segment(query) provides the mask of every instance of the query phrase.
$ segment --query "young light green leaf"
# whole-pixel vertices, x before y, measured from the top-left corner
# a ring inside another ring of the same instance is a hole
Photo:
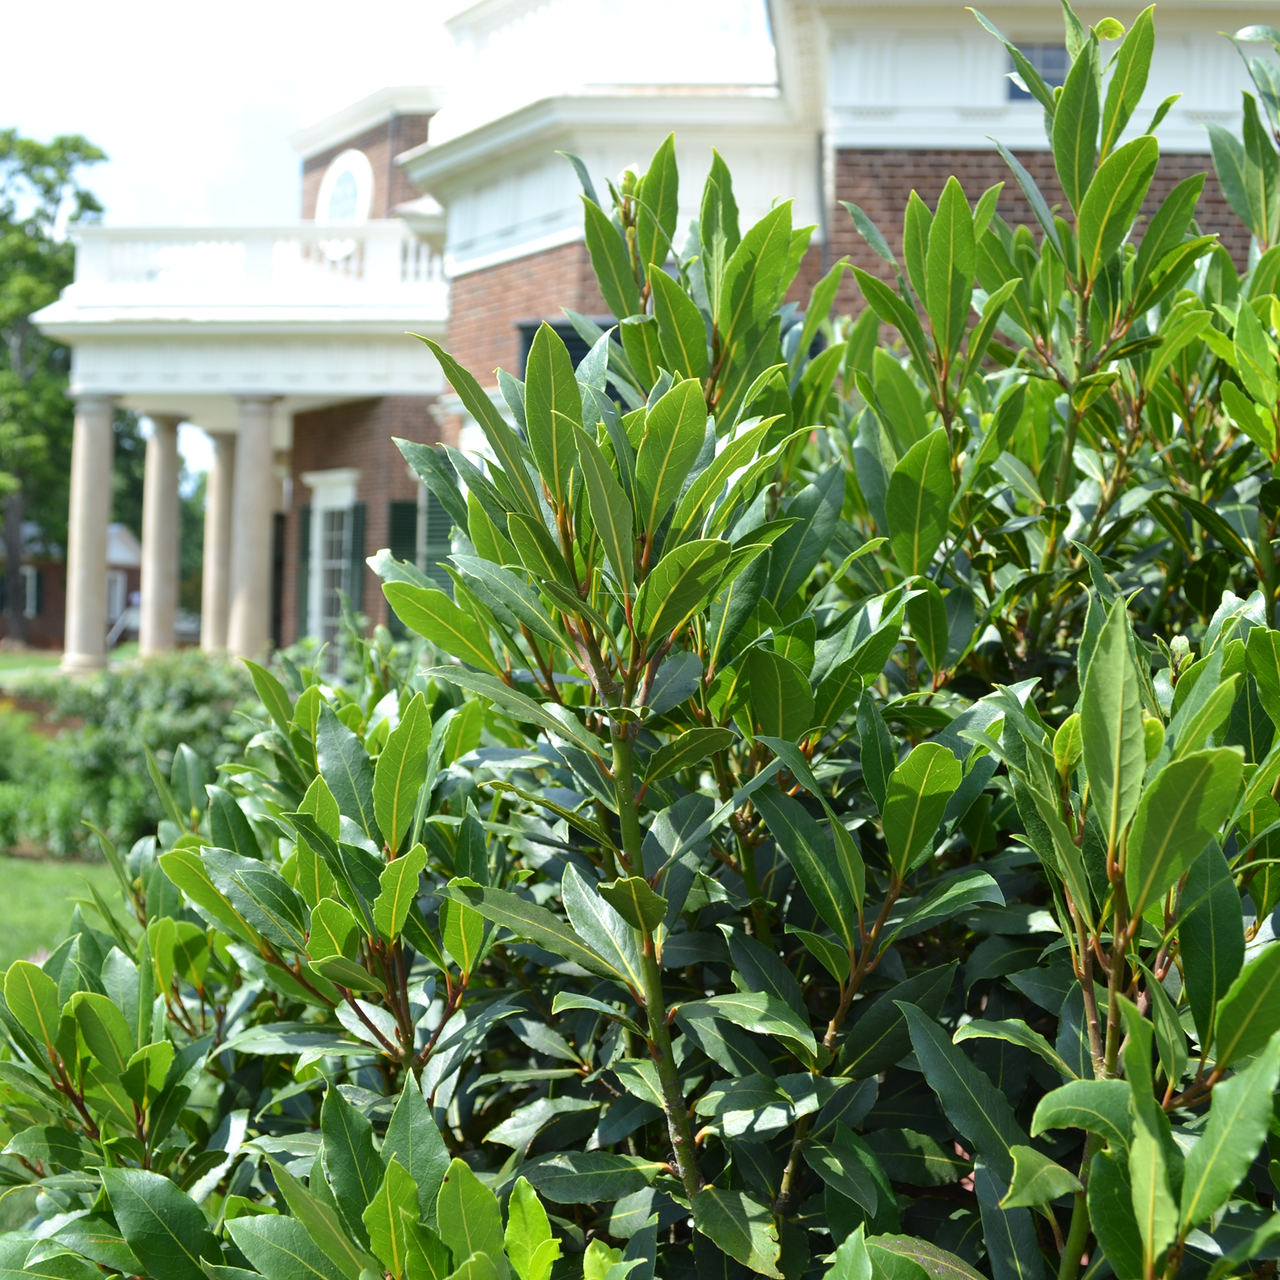
[[[1014,1166],[1013,1176],[1007,1193],[999,1202],[1000,1208],[1035,1207],[1051,1204],[1062,1196],[1074,1194],[1083,1189],[1078,1177],[1030,1146],[1014,1145],[1012,1151]]]
[[[549,1280],[552,1264],[560,1256],[560,1244],[552,1235],[546,1212],[528,1180],[524,1176],[517,1178],[508,1205],[508,1219],[505,1236],[507,1258],[520,1280]]]
[[[398,851],[412,819],[414,807],[425,775],[425,766],[431,740],[431,723],[424,696],[420,691],[412,698],[401,716],[399,724],[390,734],[379,756],[374,775],[374,806],[378,827],[388,848],[394,853]]]
[[[1154,137],[1145,135],[1117,148],[1101,163],[1079,207],[1078,232],[1082,277],[1088,281],[1094,280],[1127,235],[1154,176],[1160,149]]]
[[[423,845],[418,844],[404,855],[389,863],[379,877],[381,890],[373,905],[374,921],[383,939],[391,942],[398,937],[404,926],[407,914],[412,908],[418,893],[420,876],[426,865],[427,855]]]
[[[959,349],[971,303],[976,263],[976,252],[972,214],[960,182],[953,176],[947,180],[929,231],[925,271],[928,283],[927,309],[937,350],[945,357],[953,356]]]
[[[481,669],[498,675],[502,674],[502,667],[494,657],[489,639],[474,619],[460,608],[442,591],[399,582],[389,582],[383,584],[383,592],[398,617],[411,629],[451,656]]]
[[[404,1213],[416,1216],[418,1208],[418,1191],[413,1178],[395,1158],[386,1160],[386,1171],[381,1185],[362,1215],[364,1225],[369,1236],[371,1250],[394,1277],[404,1277],[406,1273],[408,1247],[403,1220]]]
[[[1053,116],[1052,141],[1055,167],[1070,205],[1078,214],[1092,178],[1097,151],[1100,110],[1098,79],[1099,48],[1096,39],[1089,39],[1070,68]]]
[[[597,886],[600,896],[622,916],[633,928],[651,931],[657,928],[665,918],[669,905],[666,899],[657,894],[643,877],[633,876],[602,883]]]
[[[38,966],[28,961],[20,960],[12,964],[5,975],[4,990],[5,1001],[22,1027],[42,1044],[52,1050],[59,1033],[62,1005],[58,998],[58,984]]]
[[[963,1024],[953,1036],[953,1043],[958,1044],[966,1040],[987,1038],[1004,1040],[1033,1052],[1067,1080],[1076,1079],[1076,1074],[1061,1056],[1040,1033],[1033,1030],[1019,1019],[991,1020],[980,1019]]]

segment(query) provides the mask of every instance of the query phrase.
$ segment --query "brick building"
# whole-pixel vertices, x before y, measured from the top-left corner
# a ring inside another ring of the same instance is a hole
[[[96,536],[106,517],[91,480],[109,456],[111,401],[148,413],[156,424],[148,454],[149,522],[143,541],[143,650],[173,642],[176,423],[194,421],[219,441],[206,518],[203,644],[242,653],[332,631],[342,589],[376,622],[392,620],[364,558],[383,546],[430,567],[445,551],[441,514],[407,472],[389,437],[470,442],[469,420],[429,353],[405,331],[436,337],[489,388],[499,365],[519,373],[533,328],[566,308],[605,318],[583,241],[578,179],[557,151],[580,155],[599,189],[625,166],[642,164],[673,130],[681,174],[681,226],[694,217],[712,146],[729,162],[744,226],[760,217],[778,196],[794,198],[796,224],[817,227],[795,296],[841,255],[876,273],[887,269],[855,232],[839,202],[859,203],[897,249],[909,192],[933,202],[954,172],[971,199],[1001,180],[1000,215],[1028,224],[1032,213],[990,140],[996,136],[1017,154],[1052,204],[1062,202],[1038,107],[1009,77],[1009,54],[960,5],[930,0],[758,0],[763,59],[741,43],[699,55],[698,77],[673,72],[661,83],[669,46],[600,0],[488,0],[464,6],[444,26],[453,46],[445,85],[388,89],[301,133],[301,221],[292,227],[239,230],[96,229],[82,232],[76,283],[40,319],[46,332],[74,345],[73,385],[79,399],[68,589],[67,666],[100,663],[102,569]],[[1129,132],[1139,131],[1168,94],[1183,93],[1159,129],[1162,157],[1146,213],[1186,174],[1209,171],[1197,218],[1244,264],[1249,244],[1213,177],[1204,123],[1238,129],[1246,70],[1221,32],[1264,20],[1261,0],[1162,0],[1150,80]],[[1058,0],[991,0],[985,12],[1055,84],[1067,68]],[[853,311],[861,303],[848,277],[836,305]],[[595,84],[584,78],[604,66],[627,83]],[[1087,23],[1114,11],[1081,4]],[[1132,3],[1113,13],[1127,23],[1139,10]]]

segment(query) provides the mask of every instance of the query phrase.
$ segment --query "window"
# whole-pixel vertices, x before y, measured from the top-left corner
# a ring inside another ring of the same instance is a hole
[[[1062,86],[1070,66],[1065,45],[1034,43],[1018,45],[1019,50],[1051,89]],[[1035,101],[1033,95],[1010,78],[1008,82],[1008,100],[1013,101]],[[1017,70],[1010,58],[1010,71],[1016,74]]]
[[[42,604],[41,595],[41,589],[42,585],[40,572],[35,566],[23,564],[20,568],[23,590],[23,616],[28,619],[34,619],[41,611]]]
[[[114,623],[122,616],[127,604],[127,571],[122,569],[109,569],[107,573],[106,611],[108,623]]]
[[[299,633],[313,636],[334,647],[334,656],[342,636],[342,594],[348,596],[356,612],[363,608],[365,504],[355,501],[360,472],[354,468],[303,473],[302,482],[313,490],[313,502],[302,510],[309,532],[299,537]],[[306,609],[301,608],[305,593]]]
[[[590,346],[578,333],[571,323],[566,320],[546,320],[566,345],[572,362],[575,368],[589,352]],[[521,376],[524,376],[524,370],[534,337],[543,322],[542,320],[516,322],[521,338],[521,353],[520,360]],[[611,327],[615,322],[610,317],[590,317],[603,328]]]
[[[441,565],[452,553],[451,537],[453,522],[448,512],[438,498],[423,486],[425,504],[424,536],[421,566],[426,575],[434,580],[441,590],[453,597],[453,581]]]
[[[320,511],[319,559],[316,568],[319,578],[318,636],[324,643],[333,644],[340,634],[342,611],[340,593],[346,593],[348,569],[350,564],[350,508],[339,508]]]

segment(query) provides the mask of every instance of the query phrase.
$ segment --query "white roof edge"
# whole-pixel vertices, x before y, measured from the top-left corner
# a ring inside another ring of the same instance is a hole
[[[656,125],[675,132],[708,129],[759,134],[763,130],[809,136],[813,131],[794,118],[785,99],[777,93],[744,95],[740,93],[707,92],[703,87],[691,87],[691,91],[629,97],[618,94],[570,94],[541,99],[440,143],[426,143],[395,158],[418,188],[429,190],[431,183],[453,176],[537,139],[568,130],[606,132],[624,128],[647,128]]]
[[[443,92],[438,87],[426,85],[384,87],[329,116],[293,134],[290,140],[294,148],[305,159],[339,145],[397,115],[416,114],[433,114],[442,106]]]

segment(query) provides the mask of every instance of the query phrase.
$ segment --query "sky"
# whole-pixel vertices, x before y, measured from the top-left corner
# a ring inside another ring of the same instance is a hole
[[[0,125],[44,141],[57,134],[80,133],[107,153],[108,161],[87,171],[86,182],[105,207],[105,222],[123,226],[191,226],[289,223],[299,215],[300,159],[289,141],[293,133],[388,85],[474,83],[468,53],[455,56],[443,19],[468,7],[465,0],[379,0],[359,6],[328,0],[223,0],[217,5],[174,4],[172,0],[59,0],[59,4],[15,3],[5,7],[5,72],[0,78]],[[590,23],[568,22],[561,68],[600,67],[599,81],[771,81],[772,65],[765,0],[594,0],[552,0]],[[206,470],[212,456],[207,436],[187,426],[179,442],[190,471]]]

